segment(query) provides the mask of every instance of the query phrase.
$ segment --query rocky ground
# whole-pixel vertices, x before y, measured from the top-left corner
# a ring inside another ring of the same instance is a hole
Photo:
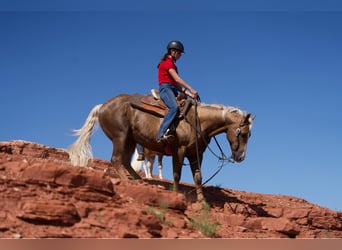
[[[109,162],[95,158],[91,163],[93,170],[70,166],[66,150],[53,148],[38,144],[19,140],[15,141],[0,142],[0,238],[144,238],[342,238],[342,213],[310,203],[300,198],[280,195],[266,195],[209,186],[204,187],[204,193],[207,199],[207,204],[195,202],[194,185],[182,183],[180,193],[172,192],[172,181],[161,181],[156,178],[152,180],[135,180],[125,181],[118,178],[110,178],[104,174],[104,170],[111,166]]]

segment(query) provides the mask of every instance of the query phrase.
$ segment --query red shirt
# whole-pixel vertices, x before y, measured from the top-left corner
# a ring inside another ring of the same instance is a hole
[[[177,84],[170,74],[169,73],[169,69],[173,68],[174,69],[175,69],[178,74],[178,72],[177,68],[172,58],[171,57],[167,57],[166,60],[161,62],[158,67],[158,81],[160,86],[163,83],[171,83],[171,84],[176,86]]]

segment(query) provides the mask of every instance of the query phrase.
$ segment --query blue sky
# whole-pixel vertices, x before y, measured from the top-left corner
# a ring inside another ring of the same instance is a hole
[[[157,64],[169,40],[178,39],[184,42],[186,53],[177,63],[180,75],[199,92],[203,102],[236,106],[257,115],[249,143],[246,160],[242,163],[228,164],[209,184],[243,191],[296,196],[332,209],[342,211],[342,190],[340,181],[342,174],[341,119],[342,47],[342,13],[337,1],[326,1],[326,5],[320,5],[316,2],[300,1],[293,5],[269,5],[270,1],[260,1],[260,5],[252,4],[250,8],[228,4],[218,11],[220,6],[212,4],[209,10],[191,11],[191,1],[183,3],[184,10],[178,11],[161,6],[158,11],[154,9],[156,1],[145,1],[146,5],[130,6],[131,1],[111,6],[108,1],[101,1],[95,12],[89,1],[56,2],[35,0],[31,5],[15,5],[16,1],[2,1],[0,11],[0,92],[1,118],[0,141],[20,139],[39,143],[58,148],[67,148],[76,138],[68,136],[71,130],[81,126],[92,107],[122,93],[146,93],[157,86]],[[112,145],[99,128],[92,138],[94,156],[107,160],[111,157]],[[206,150],[202,167],[204,180],[209,178],[216,170],[220,163]],[[164,160],[164,174],[167,179],[173,179],[170,157]],[[193,183],[189,167],[184,165],[181,182]],[[231,152],[223,134],[218,139],[228,156]],[[194,8],[205,9],[205,5],[199,4]],[[218,153],[213,141],[210,146]]]

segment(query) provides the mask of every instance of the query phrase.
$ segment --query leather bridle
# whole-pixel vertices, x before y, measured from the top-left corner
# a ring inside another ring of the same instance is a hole
[[[236,134],[236,138],[232,148],[233,151],[236,152],[239,150],[240,146],[240,142],[241,128],[250,124],[247,122],[241,122],[239,126],[236,130],[235,132]],[[250,133],[249,131],[249,135],[250,137]]]

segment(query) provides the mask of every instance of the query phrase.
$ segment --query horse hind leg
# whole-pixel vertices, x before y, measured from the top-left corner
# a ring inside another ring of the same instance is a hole
[[[151,158],[147,159],[146,164],[146,178],[151,179],[152,179],[152,174],[154,159],[154,157],[149,157]]]
[[[124,151],[122,155],[123,157],[122,161],[125,168],[133,179],[141,179],[140,175],[137,174],[137,171],[136,173],[131,165],[131,158],[134,152],[136,146],[136,142],[127,138],[125,142]]]
[[[152,179],[153,167],[153,166],[155,159],[155,153],[145,148],[144,150],[145,154],[146,162],[146,176],[148,179]]]
[[[163,156],[162,154],[158,154],[158,163],[159,177],[162,181],[163,180],[163,176],[162,171],[163,167],[162,162]]]
[[[115,172],[117,172],[117,176],[118,174],[121,179],[130,179],[131,176],[134,179],[141,179],[141,178],[134,170],[131,165],[131,157],[133,153],[135,148],[135,144],[120,147],[118,143],[113,142],[113,151],[111,159],[111,161],[113,169],[109,167],[106,171],[107,174],[112,177],[115,177]],[[114,145],[117,145],[116,148]]]
[[[118,178],[122,179],[127,180],[129,179],[129,175],[122,164],[121,163],[121,162],[115,154],[114,151],[111,158],[111,166],[107,167],[105,170],[105,174],[112,178]]]

